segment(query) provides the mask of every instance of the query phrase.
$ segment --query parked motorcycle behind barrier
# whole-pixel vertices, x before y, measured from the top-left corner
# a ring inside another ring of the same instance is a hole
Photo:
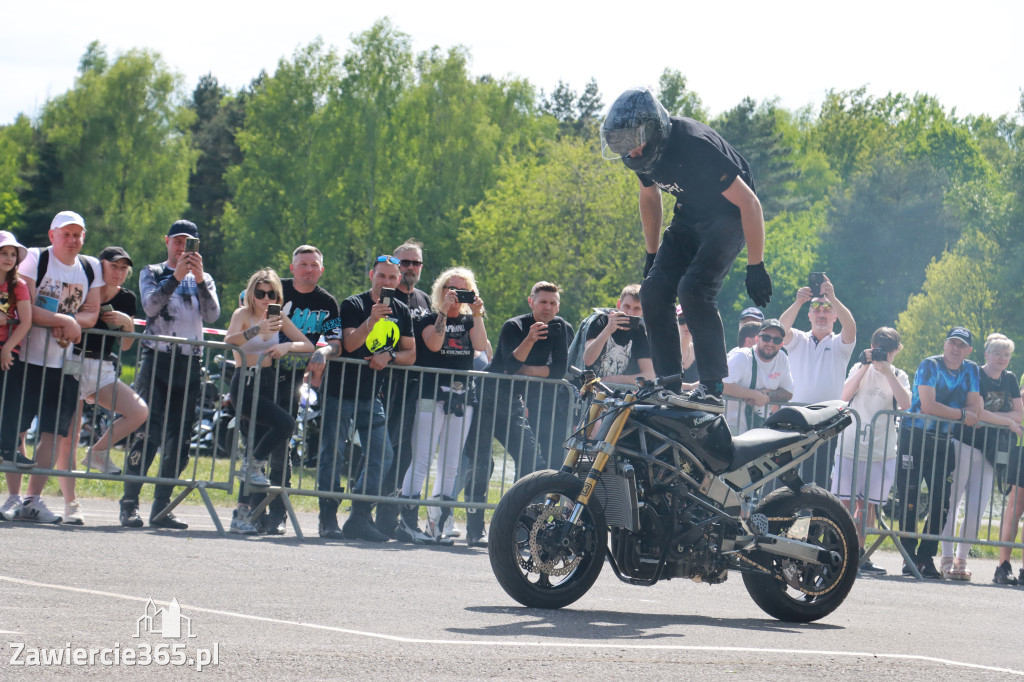
[[[203,371],[200,399],[197,405],[196,423],[190,443],[190,449],[193,456],[211,456],[219,458],[228,458],[231,453],[231,439],[239,437],[236,426],[235,415],[228,388],[236,366],[233,359],[218,354],[212,359],[213,371],[208,371],[204,366]]]
[[[321,413],[317,391],[307,383],[303,383],[299,390],[299,403],[296,418],[296,430],[290,440],[289,451],[293,467],[300,466],[316,469],[318,461],[320,444],[320,429]]]
[[[538,471],[524,477],[508,490],[495,509],[490,532],[489,557],[496,579],[511,597],[527,607],[559,608],[577,601],[593,586],[606,559],[618,578],[630,584],[649,586],[663,579],[684,578],[715,584],[725,581],[730,570],[742,573],[746,589],[760,609],[783,621],[811,622],[830,614],[844,601],[857,577],[859,548],[854,522],[846,508],[830,492],[802,482],[795,469],[819,447],[852,423],[852,416],[840,400],[778,410],[760,427],[733,438],[724,417],[679,406],[680,398],[654,382],[639,379],[638,388],[625,392],[605,387],[591,371],[580,375],[580,392],[585,401],[582,423],[567,442],[568,452],[560,471]],[[775,477],[784,485],[756,504],[757,491]]]

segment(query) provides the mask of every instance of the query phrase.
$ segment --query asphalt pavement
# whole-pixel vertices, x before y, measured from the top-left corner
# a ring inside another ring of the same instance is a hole
[[[86,527],[0,523],[0,677],[175,677],[193,673],[202,662],[202,674],[233,678],[416,680],[716,679],[724,675],[743,680],[844,679],[1006,679],[1024,676],[1024,651],[1021,646],[1024,589],[991,584],[995,561],[972,558],[973,582],[918,581],[900,576],[900,557],[894,553],[875,553],[876,562],[890,571],[890,577],[859,579],[846,602],[825,620],[805,625],[778,622],[760,611],[747,594],[738,574],[716,587],[677,579],[646,588],[622,584],[606,566],[593,589],[574,605],[554,612],[523,608],[506,595],[493,578],[485,549],[468,548],[461,539],[453,548],[324,541],[316,537],[316,515],[300,515],[305,537],[221,537],[202,506],[178,510],[191,527],[185,531],[120,528],[115,501],[85,500]],[[231,510],[220,509],[226,528]]]

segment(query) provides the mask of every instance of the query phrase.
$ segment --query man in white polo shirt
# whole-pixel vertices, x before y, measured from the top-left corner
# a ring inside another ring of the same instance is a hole
[[[817,296],[806,286],[797,291],[795,302],[779,317],[786,331],[784,344],[788,353],[794,382],[793,402],[808,403],[841,399],[846,373],[856,343],[856,324],[851,312],[837,299],[832,282],[825,275]],[[814,483],[827,490],[830,483],[829,466],[833,458],[835,444],[834,440],[818,448],[817,453],[803,464],[802,477],[805,482]],[[811,325],[810,332],[792,328],[802,304],[810,302],[808,315]],[[838,336],[833,330],[837,319],[841,326]]]

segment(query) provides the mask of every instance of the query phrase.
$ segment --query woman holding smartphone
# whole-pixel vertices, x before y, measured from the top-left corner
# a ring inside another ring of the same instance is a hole
[[[255,437],[248,443],[243,468],[243,481],[230,527],[231,532],[246,534],[258,533],[256,519],[251,518],[251,508],[261,502],[265,495],[249,493],[251,486],[265,487],[271,484],[262,471],[269,461],[271,479],[279,484],[285,479],[288,463],[287,446],[296,423],[289,410],[291,395],[288,385],[277,385],[291,377],[291,372],[279,372],[276,361],[287,353],[310,353],[314,351],[313,345],[291,320],[281,314],[283,294],[281,281],[274,270],[265,267],[253,274],[248,281],[242,305],[233,313],[225,338],[226,343],[239,346],[243,353],[234,352],[238,369],[231,380],[230,395],[248,435],[250,417],[255,419]],[[254,394],[259,375],[259,395]],[[241,396],[243,381],[245,390]],[[286,341],[281,342],[282,333]]]

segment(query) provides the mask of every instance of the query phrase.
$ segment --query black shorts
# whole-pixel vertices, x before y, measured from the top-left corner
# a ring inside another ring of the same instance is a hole
[[[55,434],[62,437],[67,435],[77,406],[79,387],[79,382],[74,376],[63,373],[61,368],[44,367],[28,363],[26,367],[26,386],[31,389],[31,395],[27,389],[19,427],[19,433],[28,430],[34,417],[38,417],[37,433]]]
[[[1008,460],[1005,479],[1007,484],[1024,487],[1024,449],[1018,444],[1014,443],[1011,447]]]

